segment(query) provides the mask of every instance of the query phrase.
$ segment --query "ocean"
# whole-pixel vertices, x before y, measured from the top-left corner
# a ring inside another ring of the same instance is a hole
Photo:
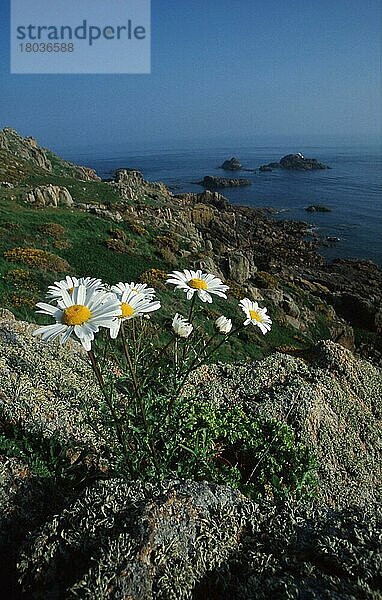
[[[83,152],[67,151],[63,154],[69,160],[94,168],[102,178],[110,178],[116,168],[126,167],[138,169],[148,181],[163,181],[174,193],[189,192],[199,192],[204,189],[194,183],[207,175],[247,178],[252,182],[251,186],[219,190],[232,204],[259,207],[273,207],[278,211],[274,218],[305,221],[312,225],[320,236],[339,238],[331,247],[320,246],[320,252],[329,261],[335,258],[345,258],[370,260],[382,267],[382,156],[380,146],[353,146],[322,145],[297,147],[274,145],[223,147],[180,150],[174,149],[133,152],[118,150],[89,151]],[[269,172],[225,172],[218,167],[226,159],[236,155],[245,168],[257,169],[260,165],[279,160],[284,154],[300,152],[306,157],[315,158],[331,167],[331,169],[307,172],[280,170]],[[310,213],[304,209],[311,204],[322,204],[330,208],[332,212]]]

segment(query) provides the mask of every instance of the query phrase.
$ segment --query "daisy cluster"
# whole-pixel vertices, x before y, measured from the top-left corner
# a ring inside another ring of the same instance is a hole
[[[127,283],[120,282],[110,287],[106,286],[99,278],[87,278],[68,277],[49,286],[46,296],[50,303],[42,302],[37,304],[38,312],[52,317],[56,323],[40,327],[33,333],[40,336],[47,342],[57,338],[63,343],[73,336],[77,338],[86,350],[90,352],[92,343],[100,327],[109,329],[110,337],[114,339],[118,336],[122,322],[137,317],[147,317],[162,306],[155,298],[156,292],[146,284],[133,282]],[[212,303],[213,295],[226,299],[226,293],[229,288],[218,277],[200,270],[175,271],[169,274],[166,283],[175,286],[175,290],[182,290],[188,300]],[[265,334],[270,331],[272,322],[265,308],[260,308],[257,303],[245,297],[239,304],[246,317],[243,325],[254,324]],[[193,325],[183,316],[177,313],[171,322],[174,334],[181,338],[188,338],[193,330]],[[220,334],[227,335],[232,331],[232,321],[223,315],[215,320],[215,327]]]
[[[127,283],[120,282],[108,289],[100,279],[90,278],[79,278],[67,276],[64,280],[58,281],[48,288],[47,297],[53,304],[42,302],[37,304],[38,312],[53,317],[56,322],[51,325],[43,326],[34,331],[34,335],[41,335],[43,340],[48,342],[57,337],[62,344],[73,335],[80,341],[85,350],[90,351],[92,342],[100,327],[108,328],[112,339],[117,337],[123,321],[139,316],[143,316],[160,308],[160,302],[154,300],[155,290],[145,284]]]

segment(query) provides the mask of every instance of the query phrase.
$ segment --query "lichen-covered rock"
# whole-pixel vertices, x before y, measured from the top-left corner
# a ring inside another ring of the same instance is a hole
[[[382,510],[356,509],[331,510],[324,507],[316,508],[300,506],[291,501],[287,506],[277,507],[262,505],[254,507],[247,530],[236,553],[221,566],[208,574],[195,590],[192,600],[268,600],[272,598],[276,600],[376,600],[381,598],[382,582],[382,557],[380,541],[382,522]]]
[[[24,586],[30,598],[39,599],[79,598],[93,600],[119,599],[146,600],[154,599],[173,600],[191,599],[194,586],[211,570],[221,565],[237,547],[252,504],[238,492],[227,487],[201,482],[165,482],[160,486],[138,482],[128,484],[119,479],[96,483],[38,532],[28,550],[23,554],[19,566]]]
[[[65,444],[81,447],[85,444],[94,449],[100,446],[99,438],[88,425],[85,407],[89,408],[93,419],[96,415],[96,404],[100,394],[86,355],[79,344],[73,341],[64,346],[54,343],[46,344],[32,335],[36,326],[24,322],[13,320],[7,311],[0,313],[0,417],[4,423],[20,423],[29,434],[39,433],[48,438],[54,434]]]
[[[382,464],[382,371],[366,361],[358,359],[349,351],[330,341],[323,341],[318,344],[311,362],[283,354],[274,354],[259,362],[248,365],[215,365],[202,367],[194,376],[198,394],[209,402],[228,403],[242,403],[251,414],[262,414],[288,423],[295,431],[298,439],[315,450],[319,466],[319,499],[329,505],[339,507],[355,504],[361,505],[372,504],[381,500]]]
[[[84,600],[206,600],[256,600],[308,598],[312,600],[376,600],[381,583],[382,556],[380,550],[381,511],[349,509],[338,511],[301,505],[292,500],[279,506],[264,501],[254,504],[229,487],[184,481],[164,482],[160,486],[135,482],[129,484],[116,479],[95,484],[36,532],[21,555],[18,566],[25,594],[33,600],[62,600],[78,598]]]

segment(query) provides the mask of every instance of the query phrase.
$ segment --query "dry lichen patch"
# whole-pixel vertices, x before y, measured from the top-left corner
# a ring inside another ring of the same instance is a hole
[[[4,257],[11,262],[18,262],[23,263],[30,267],[36,268],[52,272],[64,272],[70,270],[70,265],[66,260],[54,254],[41,249],[16,247],[3,253]]]

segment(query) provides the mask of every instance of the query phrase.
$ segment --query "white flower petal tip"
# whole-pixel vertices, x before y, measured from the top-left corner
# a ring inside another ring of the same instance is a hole
[[[96,278],[86,277],[77,278],[72,276],[66,276],[66,278],[62,280],[54,282],[54,284],[48,287],[48,291],[46,297],[50,300],[55,300],[59,302],[62,300],[64,292],[71,294],[73,293],[75,288],[77,288],[81,285],[85,286],[87,295],[97,291],[104,291],[105,287],[101,280]]]
[[[259,328],[264,335],[271,330],[272,322],[271,318],[268,316],[266,308],[260,308],[257,302],[251,300],[247,298],[243,298],[245,299],[240,300],[239,305],[245,314],[246,318],[244,322],[245,326],[251,323]]]
[[[155,297],[156,293],[154,289],[149,287],[145,284],[132,282],[128,283],[119,282],[118,284],[111,286],[111,290],[118,295],[122,295],[125,291],[126,292],[132,291],[137,294],[142,294],[146,299],[151,300]]]
[[[41,303],[36,304],[40,313],[47,314],[55,319],[56,323],[38,328],[33,335],[41,335],[42,340],[48,342],[59,336],[60,343],[65,343],[71,336],[75,336],[81,343],[85,349],[89,351],[95,334],[99,331],[100,326],[108,328],[112,327],[115,319],[122,314],[120,303],[117,298],[101,290],[97,287],[90,288],[81,283],[69,291],[65,288],[61,288],[61,297],[59,301],[59,307]]]
[[[189,337],[193,330],[193,325],[188,322],[187,319],[177,313],[176,313],[173,319],[172,323],[172,327],[174,332],[178,337],[185,338]]]
[[[215,320],[215,325],[218,331],[223,334],[229,334],[232,329],[232,321],[224,316],[221,316]]]
[[[180,289],[184,291],[188,300],[192,299],[195,293],[202,302],[212,303],[211,293],[226,299],[227,297],[225,293],[230,287],[224,284],[221,279],[211,274],[205,273],[200,270],[197,271],[185,269],[183,272],[175,271],[169,274],[165,283],[175,285],[175,290]]]

